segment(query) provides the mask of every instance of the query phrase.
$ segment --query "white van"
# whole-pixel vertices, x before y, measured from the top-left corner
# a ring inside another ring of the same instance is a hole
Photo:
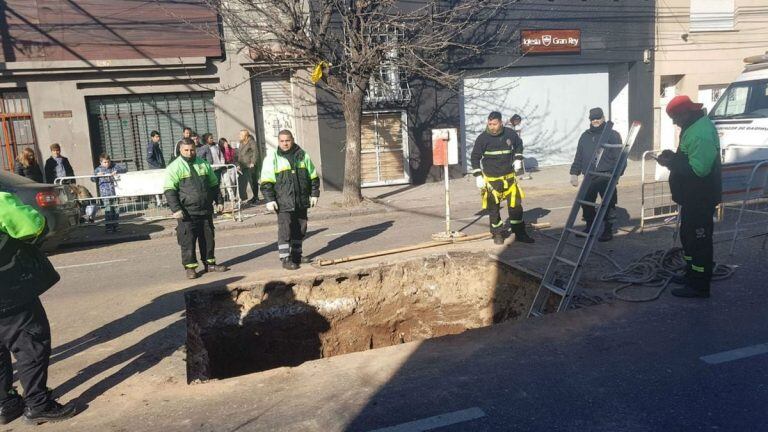
[[[768,53],[762,55],[745,58],[746,67],[742,74],[725,90],[709,114],[719,132],[721,149],[724,163],[768,159]]]

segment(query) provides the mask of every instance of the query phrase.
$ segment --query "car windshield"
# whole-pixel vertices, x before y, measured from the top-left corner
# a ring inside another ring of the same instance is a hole
[[[734,83],[728,87],[711,111],[710,116],[713,119],[761,118],[768,117],[768,80],[754,80]]]

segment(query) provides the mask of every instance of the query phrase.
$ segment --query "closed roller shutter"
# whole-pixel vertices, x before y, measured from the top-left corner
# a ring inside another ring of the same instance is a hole
[[[291,84],[287,78],[282,80],[260,81],[254,81],[253,90],[256,103],[256,111],[257,121],[260,126],[257,132],[260,142],[264,143],[268,148],[276,149],[278,144],[277,136],[280,130],[286,129],[292,131],[296,139],[300,142],[300,138],[295,130],[294,109],[292,101]]]
[[[362,186],[373,186],[393,184],[403,184],[409,182],[406,163],[407,155],[407,133],[402,112],[388,112],[364,114],[362,119],[361,142],[361,178]]]
[[[146,145],[149,140],[151,131],[156,129],[161,135],[161,143],[166,162],[172,160],[175,143],[181,138],[182,128],[187,126],[199,134],[212,133],[216,138],[215,112],[213,101],[214,92],[180,93],[99,97],[87,97],[87,104],[91,135],[92,148],[95,164],[100,153],[107,153],[115,162],[125,164],[131,171],[149,169],[146,159]]]

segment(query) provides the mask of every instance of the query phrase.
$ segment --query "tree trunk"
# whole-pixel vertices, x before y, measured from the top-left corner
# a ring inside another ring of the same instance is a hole
[[[358,206],[362,202],[361,185],[361,123],[362,111],[363,91],[356,88],[347,94],[343,101],[343,110],[346,127],[346,137],[345,170],[342,197],[343,197],[342,204],[346,207]]]

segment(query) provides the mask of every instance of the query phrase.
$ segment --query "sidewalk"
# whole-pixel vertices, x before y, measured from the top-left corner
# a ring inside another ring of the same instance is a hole
[[[363,189],[364,200],[359,206],[352,208],[342,207],[342,195],[340,191],[323,191],[317,206],[310,210],[310,220],[322,220],[396,212],[419,208],[430,208],[437,213],[444,215],[444,183],[440,181],[418,185],[398,185]],[[105,234],[102,225],[84,225],[78,228],[60,245],[61,249],[144,240],[174,236],[176,223],[173,219],[145,221],[122,218],[118,234]],[[520,184],[530,200],[535,200],[537,196],[556,194],[573,187],[569,184],[569,164],[550,167],[545,167],[538,171],[530,173],[530,179],[521,179]],[[267,212],[263,205],[246,207],[242,210],[244,222],[237,222],[227,215],[215,219],[216,229],[223,230],[271,226],[276,223],[274,215]],[[479,201],[478,194],[472,175],[450,180],[451,206],[477,205]],[[619,188],[640,187],[640,166],[638,162],[630,161]]]

